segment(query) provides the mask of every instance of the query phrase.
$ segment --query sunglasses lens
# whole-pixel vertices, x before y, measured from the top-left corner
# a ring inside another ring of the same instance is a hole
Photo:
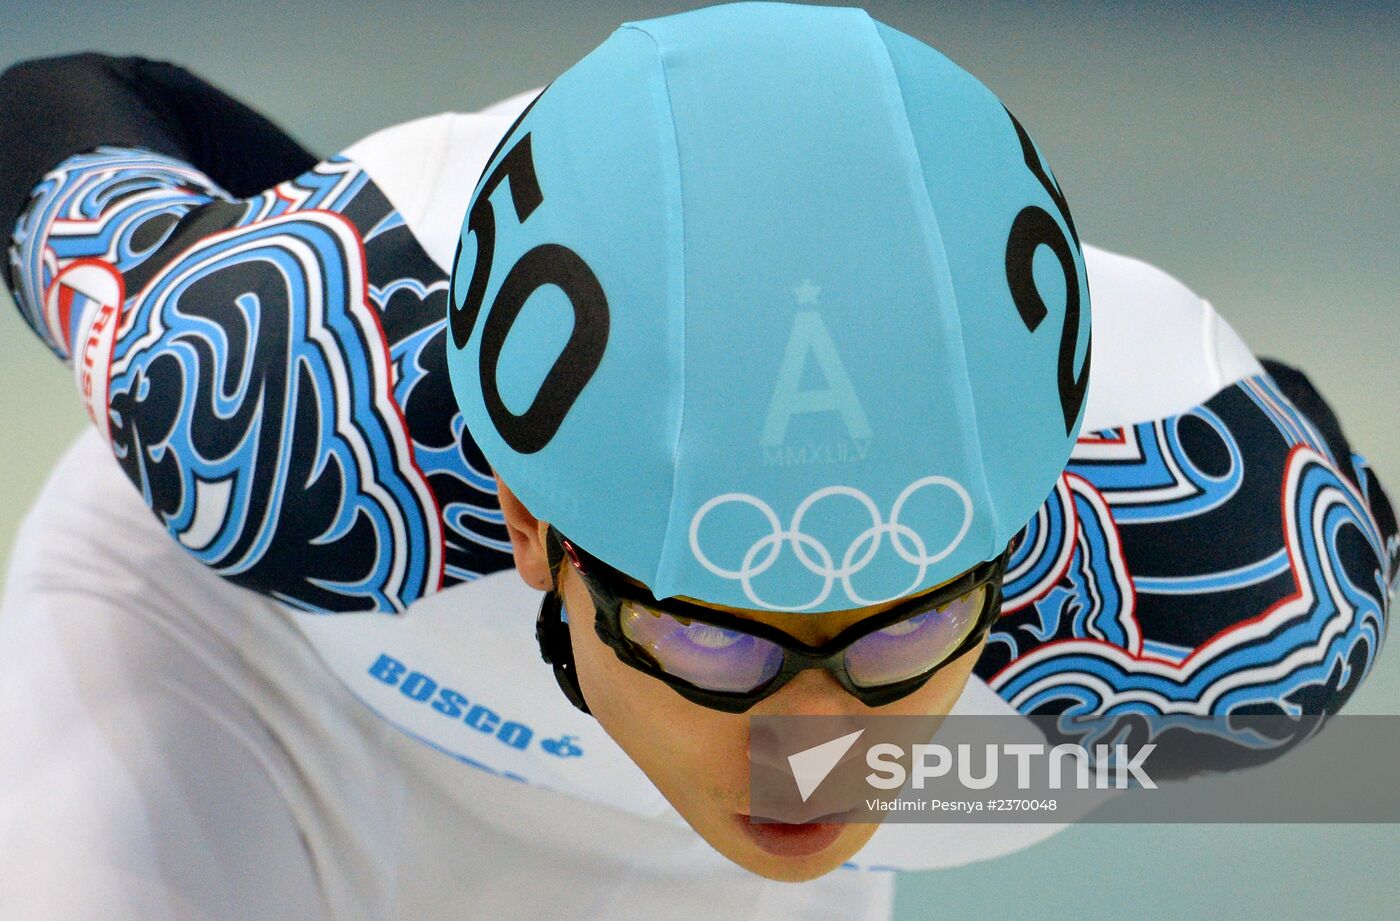
[[[981,585],[939,608],[918,614],[867,635],[853,643],[846,651],[845,664],[851,680],[859,687],[872,687],[895,683],[921,675],[943,662],[967,637],[976,626],[986,600],[987,586]]]
[[[624,637],[667,673],[702,688],[723,692],[744,693],[760,687],[777,674],[783,661],[783,649],[768,640],[705,623],[683,620],[626,600],[620,610],[620,625]]]

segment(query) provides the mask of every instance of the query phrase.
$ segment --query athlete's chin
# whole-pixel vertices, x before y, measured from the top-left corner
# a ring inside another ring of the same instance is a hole
[[[813,861],[785,862],[781,864],[774,864],[767,860],[751,862],[734,861],[748,871],[770,880],[789,883],[800,883],[815,880],[839,868],[842,862],[821,861],[814,863]]]

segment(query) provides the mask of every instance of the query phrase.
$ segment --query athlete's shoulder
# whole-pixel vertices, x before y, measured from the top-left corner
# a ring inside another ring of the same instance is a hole
[[[533,89],[507,98],[474,113],[447,112],[419,118],[380,130],[348,147],[341,155],[362,168],[399,213],[435,263],[448,273],[468,201],[487,160],[513,121],[540,91]]]
[[[1168,273],[1143,261],[1085,244],[1084,253],[1091,295],[1094,344],[1083,429],[1088,432],[1177,415],[1203,403],[1226,387],[1263,371],[1250,349],[1208,301]]]

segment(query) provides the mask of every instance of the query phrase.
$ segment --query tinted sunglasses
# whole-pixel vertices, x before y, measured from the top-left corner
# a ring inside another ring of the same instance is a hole
[[[871,707],[891,703],[918,690],[939,670],[979,643],[999,613],[1007,553],[979,564],[953,581],[857,623],[820,645],[809,645],[772,626],[678,599],[657,600],[644,588],[580,548],[550,526],[547,549],[552,572],[567,558],[589,591],[597,611],[594,624],[597,635],[626,664],[664,682],[686,698],[707,708],[734,713],[744,712],[781,688],[804,669],[824,668],[852,695]],[[558,619],[561,603],[558,582],[542,603],[541,620]]]

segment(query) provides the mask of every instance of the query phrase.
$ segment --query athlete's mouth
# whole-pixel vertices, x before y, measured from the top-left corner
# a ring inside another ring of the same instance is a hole
[[[737,825],[753,843],[766,852],[780,857],[805,857],[814,855],[828,848],[839,838],[846,826],[842,821],[815,821],[798,824],[756,820],[746,813],[736,813],[734,817]],[[841,819],[841,814],[819,817],[823,819]]]

